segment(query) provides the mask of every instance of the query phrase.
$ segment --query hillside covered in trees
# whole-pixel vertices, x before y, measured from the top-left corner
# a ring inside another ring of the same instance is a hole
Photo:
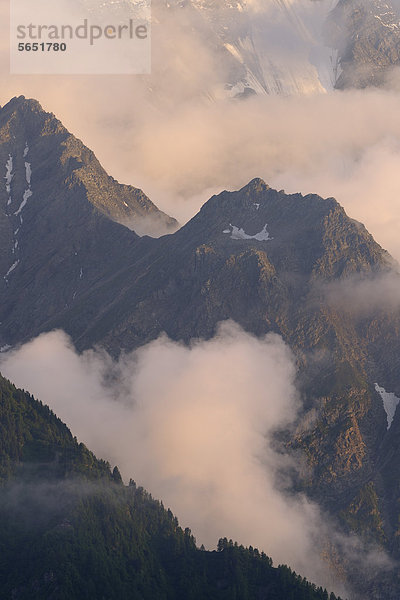
[[[116,466],[112,471],[109,464],[96,458],[47,407],[0,376],[0,597],[6,600],[94,600],[244,600],[256,598],[262,600],[336,600],[336,596],[308,582],[285,566],[274,567],[270,558],[256,549],[242,547],[225,538],[219,541],[217,550],[212,552],[199,549],[189,529],[183,530],[172,513],[132,480],[125,487]]]

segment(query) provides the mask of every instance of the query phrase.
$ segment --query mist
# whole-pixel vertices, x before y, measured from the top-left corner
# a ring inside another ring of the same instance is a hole
[[[215,338],[209,341],[198,341],[186,347],[163,336],[134,353],[122,356],[117,364],[102,350],[89,350],[79,357],[68,337],[61,331],[45,334],[16,350],[2,355],[0,367],[4,375],[48,404],[82,441],[99,456],[119,465],[125,481],[132,477],[173,510],[183,526],[190,526],[199,543],[214,549],[219,537],[227,537],[263,550],[278,563],[286,563],[308,577],[331,588],[339,588],[321,555],[327,540],[321,533],[324,527],[319,508],[301,495],[292,495],[287,488],[289,481],[282,474],[296,467],[292,459],[273,450],[273,434],[277,429],[293,426],[301,404],[294,383],[296,371],[292,354],[279,336],[271,334],[262,339],[253,338],[232,321],[221,325]]]
[[[314,293],[318,296],[322,296],[327,303],[337,309],[348,312],[359,317],[371,317],[376,316],[378,311],[386,311],[392,314],[398,312],[400,308],[400,276],[398,271],[394,268],[384,273],[372,274],[367,277],[356,274],[337,281],[326,283],[316,282],[314,286]]]
[[[290,457],[275,450],[274,434],[278,429],[295,427],[301,405],[295,385],[296,370],[292,353],[279,336],[270,333],[260,340],[245,332],[233,322],[225,322],[219,327],[217,335],[211,341],[194,341],[189,348],[164,336],[115,362],[102,350],[89,350],[78,356],[69,337],[61,331],[44,334],[20,348],[1,355],[0,369],[5,376],[46,403],[96,455],[119,467],[126,482],[131,477],[171,508],[184,527],[190,526],[199,543],[213,549],[220,537],[232,538],[240,543],[264,550],[275,562],[288,564],[298,572],[346,597],[346,584],[332,567],[339,548],[341,565],[352,564],[360,573],[368,563],[368,570],[390,568],[390,562],[383,553],[373,548],[367,548],[357,539],[339,534],[319,507],[304,496],[292,493],[289,472],[301,468],[301,457]]]

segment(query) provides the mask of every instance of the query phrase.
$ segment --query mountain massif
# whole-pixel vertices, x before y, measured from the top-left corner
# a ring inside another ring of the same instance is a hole
[[[335,199],[276,191],[257,178],[238,191],[214,195],[191,221],[174,233],[158,238],[142,237],[115,220],[129,204],[131,212],[138,211],[139,199],[160,218],[172,223],[134,188],[121,188],[104,174],[93,155],[35,102],[18,97],[0,111],[0,154],[4,162],[4,182],[0,191],[1,256],[0,305],[0,347],[5,350],[43,332],[62,327],[81,351],[99,343],[115,358],[121,351],[134,349],[166,332],[170,338],[188,343],[194,338],[211,338],[220,322],[231,318],[257,337],[270,332],[280,334],[295,354],[298,366],[297,384],[303,401],[303,415],[314,414],[311,424],[299,427],[294,434],[282,433],[277,441],[288,452],[301,453],[305,460],[304,472],[292,484],[306,493],[327,510],[345,532],[357,532],[365,542],[373,542],[399,558],[399,521],[400,417],[387,393],[400,397],[400,310],[379,301],[372,311],[357,300],[356,287],[366,283],[376,289],[389,277],[400,282],[394,262],[359,222],[350,219]],[[369,592],[371,598],[397,598],[400,587],[394,584],[389,591]],[[106,185],[113,185],[114,195]]]
[[[129,186],[121,185],[107,175],[92,152],[66,130],[54,115],[44,112],[37,102],[20,97],[14,99],[0,110],[0,162],[5,166],[0,191],[0,294],[4,301],[3,308],[8,314],[10,307],[5,297],[25,297],[27,301],[40,296],[46,304],[47,288],[58,291],[56,297],[50,292],[52,309],[36,307],[40,314],[57,312],[69,305],[82,290],[96,282],[98,261],[101,255],[104,272],[113,272],[122,254],[129,252],[138,235],[118,223],[137,223],[136,229],[141,232],[144,225],[151,228],[146,233],[177,228],[177,222],[158,210],[142,191]],[[36,318],[34,309],[28,320],[34,322]],[[21,284],[17,290],[14,283],[21,277]],[[10,324],[13,329],[19,327],[11,318]]]

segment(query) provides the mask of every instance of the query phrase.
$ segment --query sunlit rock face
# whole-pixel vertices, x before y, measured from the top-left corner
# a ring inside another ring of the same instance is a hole
[[[400,64],[400,6],[396,1],[374,0],[341,0],[330,15],[326,25],[325,42],[338,50],[341,71],[337,80],[336,87],[340,89],[349,88],[364,88],[370,86],[380,86],[385,83],[392,69]]]

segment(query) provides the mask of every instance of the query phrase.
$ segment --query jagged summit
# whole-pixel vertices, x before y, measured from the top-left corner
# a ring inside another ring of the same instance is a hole
[[[276,265],[287,264],[295,271],[307,273],[318,270],[319,276],[327,279],[370,269],[370,265],[381,265],[390,263],[389,255],[375,242],[370,234],[359,223],[348,217],[344,210],[334,198],[323,198],[315,194],[287,194],[282,190],[278,191],[272,188],[259,178],[255,178],[239,190],[232,192],[225,191],[212,197],[202,208],[198,214],[174,236],[185,249],[195,244],[208,243],[231,250],[234,246],[243,250],[255,243]],[[329,252],[331,256],[329,262],[325,257],[326,267],[322,269],[318,262]],[[356,259],[347,262],[345,257],[351,255],[350,243]]]
[[[27,98],[23,95],[13,97],[13,98],[1,108],[2,110],[6,109],[13,110],[16,108],[25,107],[33,109],[43,112],[44,111],[38,100],[31,98]]]
[[[270,187],[263,179],[257,177],[255,178],[254,178],[240,190],[239,189],[240,194],[242,192],[246,192],[250,194],[252,193],[256,193],[266,191],[271,188]]]
[[[49,113],[44,110],[39,102],[35,99],[27,98],[21,94],[21,96],[12,98],[7,104],[0,108],[0,128],[9,132],[9,139],[14,139],[14,147],[16,148],[21,139],[28,134],[32,137],[40,135],[45,130],[48,132],[69,134],[66,129],[53,113]]]
[[[237,192],[224,192],[211,198],[191,220],[174,234],[135,248],[135,259],[129,263],[129,274],[121,259],[121,272],[71,309],[71,314],[53,323],[58,326],[73,323],[70,332],[84,348],[94,343],[103,343],[114,353],[123,348],[129,350],[165,331],[175,339],[212,336],[218,321],[232,318],[258,335],[271,330],[282,331],[278,316],[284,307],[292,306],[291,311],[297,312],[296,297],[304,300],[315,280],[331,281],[356,274],[387,271],[392,263],[390,257],[363,227],[348,217],[342,207],[332,198],[324,199],[316,195],[286,194],[270,188],[261,180],[255,180]],[[80,312],[87,305],[98,315],[87,329],[83,322]],[[113,288],[112,303],[105,309],[103,293],[108,296],[108,288]]]
[[[9,323],[17,335],[30,321],[32,325],[42,323],[69,305],[106,272],[113,271],[122,254],[129,256],[131,247],[140,239],[137,234],[120,223],[125,223],[138,230],[139,234],[147,233],[146,227],[166,231],[177,226],[176,221],[158,210],[141,190],[120,184],[106,173],[91,150],[69,132],[53,114],[45,111],[37,101],[21,96],[13,99],[0,110],[0,169],[4,170],[0,178],[0,296],[6,314],[18,296],[25,309]],[[0,348],[3,344],[4,334],[0,325]]]
[[[71,134],[54,115],[43,110],[38,101],[21,96],[14,98],[0,110],[0,163],[7,164],[11,156],[14,171],[9,173],[11,188],[16,188],[5,194],[5,190],[0,188],[0,207],[9,205],[13,209],[24,191],[20,178],[24,179],[25,162],[29,162],[32,173],[32,184],[36,185],[37,196],[43,201],[50,201],[61,194],[68,200],[83,194],[91,205],[101,213],[142,233],[164,233],[177,228],[177,222],[160,211],[140,189],[120,184],[106,173],[92,152],[81,141]],[[29,148],[29,161],[24,161],[26,148]]]

